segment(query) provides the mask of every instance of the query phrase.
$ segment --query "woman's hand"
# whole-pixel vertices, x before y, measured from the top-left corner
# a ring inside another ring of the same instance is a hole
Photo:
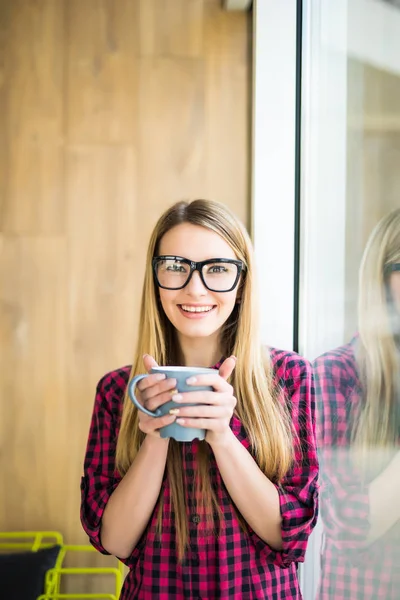
[[[196,391],[179,394],[175,394],[172,398],[176,403],[193,403],[195,406],[187,406],[177,409],[173,409],[177,417],[177,423],[185,427],[201,428],[206,430],[206,441],[211,445],[223,445],[232,435],[230,423],[236,404],[233,388],[227,381],[236,366],[236,357],[230,357],[222,363],[218,375],[199,375],[186,381],[190,385],[197,385],[212,386],[214,391]]]
[[[139,401],[144,407],[153,412],[162,405],[170,401],[173,394],[176,393],[176,379],[170,378],[167,379],[165,375],[161,374],[151,374],[139,382],[136,389],[136,396]],[[168,414],[161,417],[152,417],[138,410],[139,422],[139,429],[149,436],[160,438],[159,429],[176,421],[176,416],[172,414]],[[143,360],[147,373],[154,367],[158,366],[155,360],[149,355],[145,355]]]

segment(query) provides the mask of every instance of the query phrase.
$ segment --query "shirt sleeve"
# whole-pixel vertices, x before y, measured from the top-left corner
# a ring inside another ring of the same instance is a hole
[[[318,509],[318,463],[315,436],[315,397],[312,371],[310,363],[294,354],[290,354],[287,359],[283,383],[283,387],[290,410],[293,427],[296,436],[294,461],[292,467],[277,487],[279,497],[282,522],[281,529],[283,546],[281,551],[276,551],[267,544],[254,532],[250,531],[252,539],[260,553],[265,556],[268,562],[272,562],[279,567],[288,567],[294,562],[303,562],[305,555],[308,539],[317,521]]]
[[[117,428],[111,404],[113,398],[112,385],[112,373],[101,380],[97,387],[93,412],[90,427],[84,464],[84,474],[81,480],[81,506],[80,515],[83,528],[87,534],[92,545],[103,554],[109,554],[102,545],[100,533],[102,517],[107,503],[111,495],[117,486],[121,478],[115,469],[115,457],[117,434]],[[119,559],[128,564],[129,560]]]
[[[354,385],[347,366],[345,357],[324,355],[314,362],[314,375],[316,387],[317,431],[317,438],[321,478],[321,514],[325,533],[333,544],[341,551],[358,551],[364,546],[369,530],[369,496],[367,484],[363,483],[351,460],[349,441],[349,421],[352,408],[351,403],[355,396]]]

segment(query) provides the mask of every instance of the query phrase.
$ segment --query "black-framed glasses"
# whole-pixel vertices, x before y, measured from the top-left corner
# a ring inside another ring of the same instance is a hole
[[[385,274],[387,275],[393,272],[397,272],[400,271],[400,263],[393,263],[385,266]]]
[[[155,278],[158,286],[164,289],[177,290],[184,288],[189,282],[195,270],[199,272],[202,282],[209,291],[218,292],[228,292],[233,290],[237,286],[241,273],[245,268],[242,261],[238,260],[222,258],[215,258],[197,262],[178,256],[162,255],[153,258],[152,265]]]

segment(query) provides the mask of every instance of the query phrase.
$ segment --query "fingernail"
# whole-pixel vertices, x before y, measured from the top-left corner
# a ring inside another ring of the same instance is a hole
[[[149,355],[148,354],[144,354],[142,358],[144,359],[145,358]]]
[[[179,414],[180,410],[178,408],[174,408],[169,410],[169,414],[174,415],[175,415]]]
[[[234,360],[236,363],[237,361],[237,359],[233,354],[230,358]]]
[[[172,400],[176,402],[179,402],[183,400],[181,399],[183,399],[181,394],[174,394],[176,395],[172,396]]]
[[[174,389],[170,391],[172,397],[173,396],[178,394],[178,390],[176,389]]]
[[[176,423],[180,424],[184,424],[185,422],[186,421],[182,418],[178,418],[177,420],[176,418]]]
[[[155,379],[157,380],[155,381],[160,381],[165,379],[166,377],[166,375],[164,374],[156,374]]]
[[[188,384],[192,384],[196,382],[197,380],[197,378],[195,377],[191,377],[187,379],[186,383]]]

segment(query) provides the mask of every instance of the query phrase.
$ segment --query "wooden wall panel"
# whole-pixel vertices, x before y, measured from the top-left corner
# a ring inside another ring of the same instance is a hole
[[[163,209],[181,198],[209,197],[224,202],[247,222],[249,199],[249,15],[225,13],[216,0],[0,0],[0,448],[0,484],[5,493],[0,494],[0,530],[45,528],[61,530],[69,544],[87,541],[79,520],[79,485],[96,383],[109,370],[131,362],[135,345],[145,256],[149,233]],[[93,582],[77,580],[67,588],[76,591],[100,590]],[[94,555],[81,563],[105,560]]]
[[[133,148],[127,147],[97,147],[91,148],[74,148],[69,151],[66,162],[68,221],[68,316],[70,343],[66,351],[68,358],[69,429],[73,434],[74,443],[70,449],[70,461],[67,471],[70,484],[68,492],[68,531],[70,536],[85,537],[77,525],[80,495],[76,480],[84,455],[96,384],[107,371],[130,362],[133,355],[140,296],[140,284],[137,279],[142,253],[136,242],[136,234],[139,215],[135,192],[135,160]]]
[[[146,208],[140,233],[140,240],[143,245],[147,244],[150,232],[161,211],[168,207],[173,201],[201,196],[205,190],[203,186],[205,154],[204,149],[204,88],[203,65],[200,61],[181,59],[156,58],[140,60],[139,97],[140,109],[138,170],[139,180],[139,197]]]
[[[166,56],[196,58],[202,57],[203,39],[203,0],[170,0],[163,2],[156,0],[139,0],[139,25],[140,53],[141,57],[152,56]]]
[[[138,25],[137,2],[129,0],[68,0],[66,4],[66,46],[65,50],[67,67],[66,94],[66,134],[69,142],[86,144],[91,143],[132,143],[135,133],[134,128],[137,112],[136,98],[137,66],[135,58],[138,41]]]
[[[68,345],[66,325],[67,315],[66,294],[67,288],[65,266],[65,240],[58,238],[24,238],[14,237],[3,238],[0,265],[0,293],[2,348],[0,391],[1,403],[1,417],[4,438],[1,443],[1,499],[6,519],[0,524],[1,529],[44,529],[49,527],[63,530],[65,518],[61,509],[64,505],[65,481],[61,475],[69,460],[68,431],[66,424],[68,409],[66,381],[66,349]]]
[[[63,36],[64,18],[63,2],[55,2],[51,0],[38,0],[34,2],[24,0],[2,1],[0,8],[0,19],[3,29],[3,83],[0,93],[3,97],[2,132],[6,150],[1,153],[3,168],[3,195],[0,222],[2,230],[10,233],[45,234],[62,232],[63,226],[63,62],[64,40]]]
[[[6,115],[6,98],[7,94],[6,79],[6,51],[8,43],[7,26],[9,21],[8,12],[8,6],[0,3],[0,115]],[[5,119],[0,118],[0,226],[4,221],[6,183],[6,173],[7,169],[6,164],[7,153],[6,130],[7,124]]]
[[[230,206],[249,227],[249,203],[245,199],[249,199],[250,121],[250,21],[246,22],[243,13],[226,13],[221,11],[217,3],[208,3],[205,7],[205,24],[204,45],[205,67],[205,99],[206,165],[207,197],[211,197]]]

